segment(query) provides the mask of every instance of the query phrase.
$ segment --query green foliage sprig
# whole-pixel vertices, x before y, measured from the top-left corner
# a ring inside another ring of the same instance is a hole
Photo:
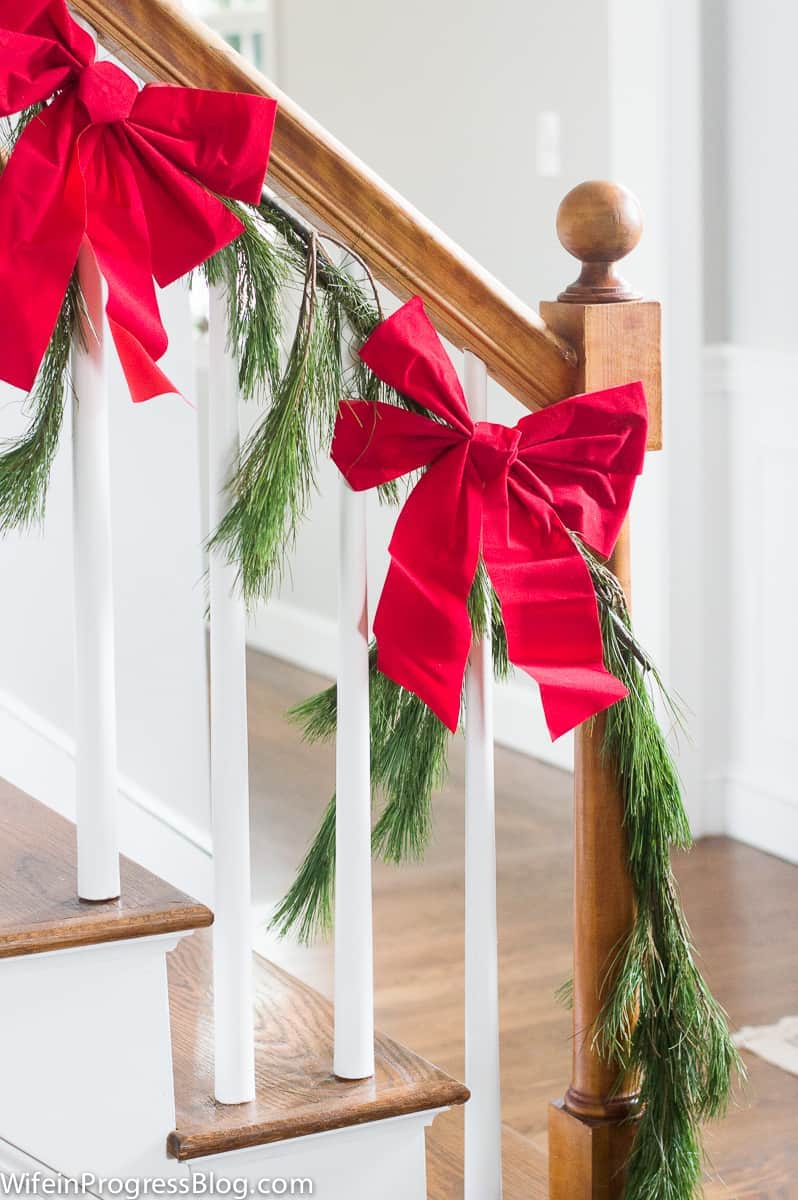
[[[657,689],[674,721],[680,718],[648,656],[635,639],[621,586],[606,566],[575,538],[591,574],[600,613],[606,665],[629,689],[629,697],[607,710],[603,751],[615,764],[623,790],[630,870],[638,904],[633,932],[608,965],[608,996],[593,1036],[599,1053],[618,1067],[620,1085],[628,1077],[640,1081],[641,1114],[628,1169],[625,1200],[690,1200],[699,1193],[702,1167],[700,1123],[726,1111],[735,1071],[743,1072],[723,1013],[700,975],[670,864],[670,846],[689,848],[691,837],[676,769],[656,714],[651,688]],[[375,857],[400,862],[420,858],[430,839],[432,791],[444,782],[448,730],[418,699],[381,675],[373,647],[370,659],[370,718],[375,800],[383,790],[389,797],[374,826],[372,843]],[[304,941],[329,930],[334,910],[334,796],[294,883],[276,912],[273,924],[284,936],[292,930]],[[490,628],[495,674],[502,679],[510,669],[500,605],[481,562],[468,600],[473,634],[479,639]],[[333,739],[336,729],[336,690],[334,685],[291,710],[309,741]],[[561,989],[561,1000],[571,1002],[571,981]]]
[[[369,653],[371,778],[375,801],[385,800],[372,832],[372,848],[375,858],[398,864],[422,858],[431,834],[431,798],[445,780],[449,731],[420,699],[382,674],[376,666],[376,646],[372,645]],[[335,862],[335,795],[326,808],[324,818],[291,887],[274,914],[271,925],[284,936],[293,931],[302,943],[328,933],[332,926]],[[306,742],[333,741],[337,727],[337,689],[334,684],[290,710],[289,718],[302,728]]]
[[[77,280],[73,275],[33,389],[25,403],[33,415],[29,427],[19,438],[7,441],[0,452],[0,533],[31,526],[43,519],[51,467],[58,447],[69,383],[70,354],[82,306]]]
[[[317,296],[315,241],[309,254],[295,335],[285,368],[264,415],[246,442],[231,487],[233,502],[213,538],[213,545],[223,546],[231,561],[237,564],[244,594],[249,601],[268,595],[280,575],[286,551],[293,543],[315,487],[316,467],[320,444],[330,438],[340,396],[341,376],[341,329],[338,309]],[[268,355],[257,356],[258,365],[268,372]],[[231,295],[231,306],[238,302]],[[233,325],[241,320],[236,314]]]
[[[348,395],[406,404],[361,363],[353,349],[360,346],[380,320],[379,304],[346,267],[338,264],[323,250],[320,237],[269,194],[247,222],[243,236],[206,266],[210,278],[227,282],[231,342],[241,358],[242,385],[266,399],[266,410],[244,447],[230,487],[233,503],[211,541],[238,569],[242,593],[249,604],[268,597],[281,577],[286,559],[315,491],[319,455],[328,451],[339,402]],[[277,370],[281,329],[279,291],[299,276],[304,280],[295,335],[281,370]],[[247,298],[258,295],[259,284],[250,264],[254,264],[276,300],[253,305]],[[397,499],[395,483],[381,489],[384,498]]]
[[[596,1047],[604,1058],[617,1064],[620,1076],[640,1080],[641,1115],[628,1166],[625,1200],[690,1200],[700,1189],[702,1170],[700,1122],[725,1114],[735,1074],[745,1072],[731,1039],[725,1015],[711,994],[696,965],[693,946],[670,863],[670,847],[689,848],[692,842],[677,773],[656,715],[649,681],[659,692],[669,710],[678,718],[654,667],[642,668],[640,655],[630,652],[631,624],[622,591],[609,569],[583,548],[600,603],[606,667],[629,688],[629,696],[607,710],[603,751],[614,765],[623,791],[630,873],[638,906],[632,934],[608,967],[612,983],[594,1034]]]

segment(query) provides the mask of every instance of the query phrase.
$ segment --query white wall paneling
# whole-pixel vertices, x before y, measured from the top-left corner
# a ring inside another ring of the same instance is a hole
[[[706,420],[724,451],[708,463],[707,506],[711,522],[713,555],[707,566],[708,606],[714,617],[707,676],[709,706],[713,715],[707,773],[715,829],[798,863],[798,795],[793,768],[798,747],[798,727],[795,720],[795,680],[798,676],[798,643],[794,615],[798,573],[794,551],[794,514],[798,509],[798,353],[726,346],[708,347],[706,359]]]

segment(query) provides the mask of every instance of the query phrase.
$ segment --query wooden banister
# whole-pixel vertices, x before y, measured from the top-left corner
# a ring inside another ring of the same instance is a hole
[[[272,149],[269,183],[318,226],[330,231],[360,255],[377,277],[402,299],[421,294],[438,329],[460,349],[468,349],[487,363],[488,372],[529,408],[537,408],[574,393],[577,376],[576,355],[568,344],[548,329],[538,314],[511,293],[214,33],[170,0],[71,0],[72,7],[94,27],[104,45],[144,77],[186,85],[267,95],[280,101]]]
[[[577,731],[574,791],[574,1024],[572,1080],[563,1100],[551,1106],[549,1128],[550,1200],[620,1200],[624,1191],[624,1166],[635,1131],[634,1115],[638,1104],[633,1080],[618,1088],[617,1067],[603,1059],[592,1042],[595,1024],[607,995],[608,972],[633,925],[636,903],[629,873],[623,798],[613,763],[602,755],[603,721],[601,716]],[[564,246],[582,262],[582,275],[554,302],[541,305],[548,322],[580,348],[580,387],[590,391],[637,379],[643,379],[655,432],[648,445],[659,447],[660,377],[660,305],[638,299],[615,271],[615,263],[635,246],[643,229],[638,204],[628,191],[611,184],[594,182],[580,185],[563,200],[558,216],[558,233]],[[624,526],[610,564],[629,595],[630,587],[629,525]]]

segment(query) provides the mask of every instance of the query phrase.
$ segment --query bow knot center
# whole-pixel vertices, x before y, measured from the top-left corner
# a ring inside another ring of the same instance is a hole
[[[487,483],[505,473],[516,459],[521,435],[519,429],[488,422],[476,422],[470,446],[470,457],[483,483]]]
[[[127,119],[138,94],[138,87],[135,81],[120,68],[111,62],[104,61],[94,63],[85,68],[81,75],[78,87],[78,95],[88,113],[92,123],[101,124]]]

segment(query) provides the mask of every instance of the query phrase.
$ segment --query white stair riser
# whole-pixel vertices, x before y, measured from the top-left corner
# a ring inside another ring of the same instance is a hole
[[[248,1180],[254,1189],[253,1195],[312,1196],[316,1200],[427,1200],[425,1129],[443,1109],[435,1109],[256,1147],[189,1160],[192,1175],[204,1175],[206,1182],[218,1181],[214,1194],[235,1196],[221,1180]],[[280,1181],[271,1193],[263,1190],[265,1181]],[[283,1181],[295,1181],[293,1194],[289,1187],[282,1191]],[[302,1190],[300,1181],[310,1181],[313,1191]]]
[[[0,1096],[0,1137],[64,1174],[75,1176],[87,1171],[106,1176],[132,1176],[141,1173],[171,1174],[179,1166],[166,1158],[165,1140],[175,1123],[166,957],[183,935],[167,934],[0,960],[0,1061],[4,1078]]]

